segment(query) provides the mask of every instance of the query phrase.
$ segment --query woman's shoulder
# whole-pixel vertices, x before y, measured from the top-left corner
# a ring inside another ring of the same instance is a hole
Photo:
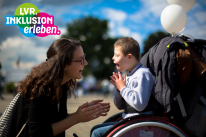
[[[41,89],[40,86],[39,86],[35,88],[33,87],[35,86],[31,86],[27,91],[27,93],[23,95],[23,98],[29,100],[33,99],[36,100],[40,100],[48,98],[51,98],[51,94],[53,94],[52,90],[49,95],[49,88],[50,87],[46,86],[42,88],[44,89],[40,90]]]

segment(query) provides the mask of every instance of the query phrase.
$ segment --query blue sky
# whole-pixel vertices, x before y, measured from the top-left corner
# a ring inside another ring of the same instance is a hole
[[[161,24],[160,19],[161,14],[164,8],[168,6],[167,0],[2,0],[0,2],[0,11],[1,15],[0,20],[0,50],[1,48],[0,56],[0,60],[2,64],[2,71],[4,74],[7,69],[13,69],[17,68],[16,63],[17,58],[20,57],[21,61],[20,68],[30,70],[34,66],[39,64],[46,59],[46,52],[48,48],[54,40],[60,37],[59,35],[53,36],[49,36],[41,38],[37,37],[30,38],[22,35],[19,30],[17,26],[4,26],[4,16],[9,15],[14,15],[16,8],[20,5],[24,3],[31,3],[37,6],[40,12],[45,12],[49,14],[54,16],[54,24],[58,26],[63,34],[66,32],[66,24],[69,22],[82,16],[92,15],[101,19],[107,19],[109,24],[109,30],[108,35],[112,37],[131,36],[139,42],[141,47],[143,46],[143,42],[148,35],[149,34],[158,30],[164,30]],[[196,0],[195,4],[187,13],[187,23],[183,32],[185,34],[189,34],[196,38],[201,39],[206,39],[206,0]]]

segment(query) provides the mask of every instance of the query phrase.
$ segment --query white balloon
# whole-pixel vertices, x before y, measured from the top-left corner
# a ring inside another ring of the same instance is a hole
[[[186,12],[190,10],[193,6],[195,4],[196,0],[167,0],[168,4],[170,5],[174,4],[179,5],[182,7],[183,7],[183,8]]]
[[[187,16],[185,11],[181,6],[177,5],[170,5],[168,6],[162,11],[161,16],[161,23],[164,29],[168,32],[172,34],[174,34],[178,33],[183,30],[186,24],[187,20]]]

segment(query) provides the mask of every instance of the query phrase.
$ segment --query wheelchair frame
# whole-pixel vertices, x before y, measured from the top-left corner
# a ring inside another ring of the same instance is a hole
[[[138,116],[133,116],[125,119],[112,126],[104,135],[104,137],[120,137],[122,136],[129,131],[130,131],[133,129],[145,127],[147,127],[152,128],[150,127],[157,128],[163,128],[158,130],[168,130],[167,133],[168,131],[172,132],[181,137],[188,137],[183,131],[176,126],[170,123],[167,117],[147,116],[143,115],[145,116],[136,115]],[[120,117],[120,113],[117,114],[111,117],[107,120],[104,122],[108,122],[113,120],[112,119],[116,120],[119,115]],[[153,132],[152,135],[148,136],[149,137],[153,137]],[[149,130],[145,130],[145,131],[149,131],[151,133]],[[136,133],[135,136],[138,136]],[[140,134],[139,136],[141,137]],[[143,129],[142,131],[144,131]],[[146,137],[146,135],[144,136]]]

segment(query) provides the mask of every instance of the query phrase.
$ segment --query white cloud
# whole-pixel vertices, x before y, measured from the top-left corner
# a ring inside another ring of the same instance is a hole
[[[195,20],[195,16],[188,16],[187,19],[187,21],[185,29],[189,29],[198,25],[198,23],[196,19]]]
[[[130,16],[129,18],[133,21],[137,23],[140,22],[142,22],[143,19],[147,17],[148,17],[149,13],[148,15],[148,12],[144,12],[138,11],[137,12],[131,15]]]
[[[21,69],[30,69],[37,64],[33,63],[35,62],[20,62],[20,66],[19,64],[20,68]],[[17,67],[16,62],[12,62],[12,67],[16,69],[17,69]]]
[[[111,21],[109,23],[109,28],[113,29],[115,27],[115,23]]]
[[[148,20],[146,21],[151,20],[149,21],[160,18],[162,12],[164,8],[168,6],[168,4],[166,0],[140,0],[140,1],[142,4],[141,8],[136,12],[135,13],[130,15],[129,18],[133,21],[137,23],[142,22],[146,22],[144,21]]]
[[[148,24],[145,24],[145,31],[146,29],[153,30],[157,29],[160,26],[155,24],[150,24],[149,22]],[[160,25],[161,25],[161,24]]]
[[[44,46],[40,46],[40,44],[37,48],[36,44],[35,46],[36,42],[30,38],[26,37],[21,37],[18,36],[14,37],[9,37],[4,41],[0,44],[1,50],[1,52],[0,56],[2,65],[4,69],[9,69],[16,68],[16,61],[19,56],[21,60],[20,68],[25,69],[31,69],[34,65],[38,65],[39,64],[46,59],[46,54],[47,48]],[[40,39],[43,40],[44,38]],[[10,68],[11,67],[13,68]]]
[[[196,2],[195,3],[193,6],[188,12],[197,10],[203,8],[200,3]]]
[[[206,17],[205,19],[206,12],[203,12],[203,10],[201,10],[195,9],[197,10],[192,10],[191,12],[190,9],[187,13],[187,22],[184,32],[183,30],[183,34],[187,34],[191,35],[195,38],[200,39],[206,39]],[[204,6],[203,4],[202,6]],[[188,13],[189,11],[189,15]]]
[[[164,8],[168,6],[168,4],[166,0],[139,0],[142,2],[143,6],[142,10],[140,11],[145,12],[149,12],[156,16],[156,17],[160,17],[161,13],[162,12]]]
[[[145,30],[152,30],[152,31],[164,29],[161,26],[160,17],[163,10],[165,8],[169,5],[168,4],[166,0],[140,0],[141,4],[142,2],[141,8],[134,13],[130,15],[128,15],[129,20],[130,19],[138,25],[138,24],[144,27]],[[202,1],[196,1],[195,5],[187,12],[187,23],[184,31],[183,32],[183,33],[192,35],[193,36],[196,38],[203,39],[205,39],[206,35],[206,30],[205,32],[206,24],[206,17],[205,19],[206,13],[205,8],[206,4],[205,0],[200,0]]]
[[[67,30],[66,28],[62,27],[58,27],[58,28],[61,32],[61,34],[59,35],[50,35],[52,36],[56,39],[60,38],[60,36],[66,34]],[[50,38],[49,39],[50,41]]]
[[[124,11],[112,9],[113,8],[104,8],[103,11],[104,16],[110,20],[119,22],[120,23],[121,23],[126,19],[127,15]]]
[[[201,2],[205,4],[206,6],[206,1],[204,0],[198,0]]]
[[[114,37],[116,36],[115,26],[115,22],[113,21],[109,21],[109,36]]]
[[[60,8],[57,6],[51,5],[47,6],[49,5],[42,7],[44,8],[39,8],[40,12],[44,12],[54,16],[54,18],[61,17],[63,12],[65,14],[80,15],[84,12],[85,12],[87,11],[83,11],[76,9],[72,9],[71,7],[67,6],[61,6],[61,8]]]
[[[59,28],[60,32],[61,30],[61,35],[64,34],[66,34],[67,30],[66,28],[60,27]]]
[[[120,36],[131,37],[137,41],[140,45],[141,47],[142,45],[142,39],[143,39],[140,33],[134,32],[133,32],[127,27],[121,27],[117,28],[117,29]]]
[[[131,1],[133,0],[115,0],[118,2],[126,2]]]
[[[197,39],[206,39],[206,30],[205,32],[206,28],[206,25],[200,27],[198,26],[192,27],[188,29],[186,28],[183,32],[184,34],[188,34],[192,36]]]
[[[205,23],[206,22],[206,18],[205,15],[206,17],[206,12],[197,12],[194,14],[197,19],[200,23]]]
[[[119,27],[118,29],[117,27],[118,33],[122,36],[128,36],[130,33],[130,29],[129,29],[125,27]]]
[[[114,37],[119,34],[121,35],[124,34],[124,37],[127,33],[128,35],[128,30],[123,28],[123,26],[122,28],[124,22],[127,17],[127,14],[124,12],[120,10],[116,10],[111,8],[105,8],[101,10],[103,11],[102,12],[104,16],[108,19],[109,19],[109,36]]]
[[[114,30],[110,30],[112,31],[109,31],[109,36],[111,37],[115,37],[116,36],[116,32]]]
[[[14,8],[12,7],[1,7],[0,9],[0,13],[3,15],[10,15],[7,13],[15,12]]]
[[[140,42],[141,44],[142,42],[142,38],[140,34],[136,32],[132,33],[131,32],[131,37],[135,39],[140,45],[141,46]]]

